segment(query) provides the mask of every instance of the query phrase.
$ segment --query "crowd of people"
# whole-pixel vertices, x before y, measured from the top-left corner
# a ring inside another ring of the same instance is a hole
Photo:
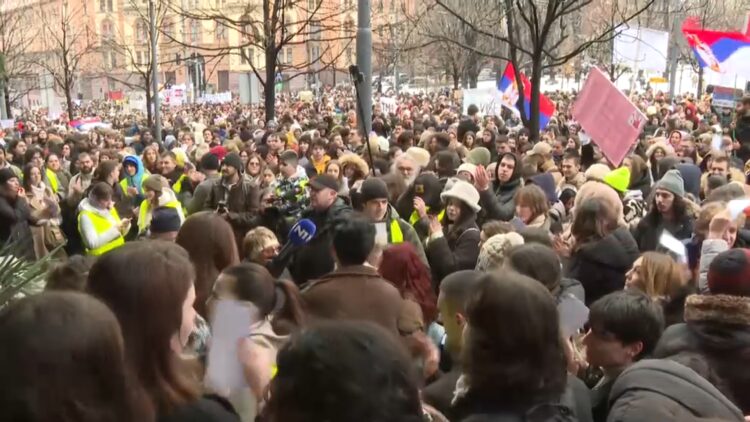
[[[113,113],[108,103],[81,108],[80,115],[100,115],[111,127],[83,133],[29,111],[18,117],[0,147],[0,242],[11,246],[16,259],[48,262],[44,292],[14,299],[0,313],[0,419],[16,421],[415,421],[743,421],[750,410],[750,232],[750,96],[730,111],[713,108],[709,96],[669,98],[650,91],[631,97],[649,121],[624,162],[613,164],[570,116],[574,95],[552,94],[558,110],[540,134],[530,133],[515,115],[481,116],[473,103],[465,116],[451,95],[400,95],[397,109],[386,112],[375,102],[371,135],[362,137],[351,93],[329,89],[310,102],[280,96],[274,121],[259,108],[241,104],[193,105],[163,110],[165,130],[158,140],[137,116]],[[253,320],[229,357],[241,371],[239,386],[218,389],[207,377],[219,308],[225,301],[253,308]]]

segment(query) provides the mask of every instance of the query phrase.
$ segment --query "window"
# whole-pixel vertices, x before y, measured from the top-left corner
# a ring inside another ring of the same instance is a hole
[[[347,64],[352,64],[353,62],[352,58],[353,54],[352,48],[351,47],[347,47],[345,51],[345,53]]]
[[[254,48],[248,48],[243,50],[241,54],[241,63],[244,64],[248,64],[252,65],[254,62],[254,54],[255,56]]]
[[[136,42],[142,44],[146,42],[148,37],[146,24],[142,20],[138,20],[136,23],[135,28],[135,34]]]
[[[146,55],[147,54],[143,51],[137,51],[135,55],[135,66],[143,66],[147,64]]]
[[[113,27],[112,22],[108,20],[104,20],[101,24],[101,35],[102,41],[107,41],[112,39],[113,37]]]
[[[286,50],[286,63],[288,64],[292,64],[292,48],[290,47],[289,46]]]
[[[113,12],[113,0],[99,0],[99,12],[102,13],[109,13]]]
[[[165,41],[170,41],[174,36],[174,26],[173,22],[169,19],[164,19],[161,26],[162,26],[161,30],[165,35]]]
[[[349,18],[347,18],[344,25],[344,29],[345,35],[352,35],[354,31],[354,23],[353,19]]]
[[[195,43],[199,43],[200,41],[200,24],[201,23],[196,20],[191,20],[190,23],[190,41],[194,42]]]
[[[316,20],[311,20],[310,23],[309,30],[310,38],[314,40],[321,40],[322,28],[320,24],[320,21]]]
[[[109,58],[110,60],[110,66],[112,69],[116,69],[117,67],[117,56],[115,52],[110,52]]]
[[[218,22],[216,23],[215,36],[215,37],[217,41],[224,40],[227,38],[226,31],[226,27],[222,24]]]
[[[308,4],[307,9],[308,7],[308,12],[312,12],[316,10],[317,4],[316,0],[308,0]]]

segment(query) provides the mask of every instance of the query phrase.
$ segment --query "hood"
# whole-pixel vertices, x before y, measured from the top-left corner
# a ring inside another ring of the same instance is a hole
[[[132,155],[128,155],[122,159],[123,168],[126,163],[133,163],[136,167],[136,174],[132,176],[126,175],[125,178],[127,181],[128,186],[132,186],[137,188],[139,193],[142,193],[142,183],[144,175],[144,167],[142,161],[138,156]]]
[[[554,178],[552,174],[544,172],[533,176],[529,178],[528,183],[534,184],[541,188],[544,192],[547,199],[550,204],[555,204],[558,200],[558,196],[556,192],[556,186]]]
[[[637,244],[627,227],[620,227],[603,239],[583,245],[579,251],[584,256],[591,260],[616,270],[627,271],[640,254]]]
[[[648,148],[646,152],[646,156],[650,159],[655,151],[658,149],[662,149],[666,156],[672,156],[675,154],[672,146],[668,144],[664,138],[660,138],[660,140],[655,142],[650,146]]]
[[[500,166],[499,165],[503,158],[508,157],[514,160],[515,163],[514,170],[509,180],[504,184],[509,184],[519,179],[520,179],[522,170],[521,160],[514,154],[510,153],[506,153],[501,155],[497,159],[497,165],[495,171],[495,180],[499,180],[498,174]]]
[[[658,162],[657,167],[657,172],[656,179],[657,181],[661,179],[667,171],[671,170],[676,168],[679,163],[679,159],[674,156],[667,156]]]
[[[165,206],[170,202],[178,200],[175,194],[172,190],[167,188],[163,188],[160,195],[158,200],[159,204],[159,206]]]
[[[354,165],[357,170],[362,173],[363,178],[368,176],[369,172],[369,167],[366,161],[358,155],[353,153],[349,154],[345,154],[339,158],[339,162],[341,166],[342,170],[349,165]]]
[[[84,211],[88,211],[94,213],[98,215],[106,218],[110,218],[111,214],[108,210],[104,210],[94,207],[90,202],[88,198],[84,198],[78,205],[78,212]]]
[[[653,394],[658,394],[675,402],[698,417],[709,417],[717,420],[744,421],[741,411],[714,386],[691,369],[676,362],[668,360],[646,359],[633,364],[618,377],[611,390],[609,397],[609,407],[613,406],[617,400],[629,393],[646,392]]]
[[[692,194],[696,199],[700,199],[701,171],[697,165],[691,164],[677,164],[676,168],[680,173],[683,179],[685,191]]]

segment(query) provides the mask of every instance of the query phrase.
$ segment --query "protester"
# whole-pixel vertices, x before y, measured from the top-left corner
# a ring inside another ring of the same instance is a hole
[[[217,212],[223,218],[230,223],[235,233],[235,237],[239,245],[247,230],[252,229],[252,220],[257,214],[259,207],[260,192],[259,187],[243,174],[241,160],[236,153],[230,153],[223,159],[221,166],[221,179],[215,181],[204,205],[204,209]]]
[[[8,382],[0,383],[0,405],[4,418],[10,420],[49,421],[53,420],[91,422],[109,420],[152,420],[154,409],[147,395],[126,359],[126,350],[118,321],[108,307],[88,295],[70,292],[48,292],[19,300],[0,311],[0,340],[4,346],[0,350],[0,379]]]
[[[207,318],[206,301],[210,295],[218,275],[227,267],[238,264],[240,260],[237,248],[231,227],[219,214],[205,212],[191,215],[179,229],[175,242],[187,251],[195,271],[195,282],[196,300],[195,309],[201,317]]]
[[[304,302],[311,319],[366,320],[379,324],[395,336],[399,337],[399,319],[403,306],[401,294],[391,283],[381,278],[376,269],[364,264],[375,245],[375,226],[365,218],[357,216],[345,219],[337,222],[331,239],[337,265],[337,269],[312,282],[302,293]]]
[[[690,239],[693,229],[693,218],[689,213],[688,206],[684,200],[685,191],[682,177],[678,170],[669,170],[654,186],[655,193],[647,214],[641,221],[633,232],[633,236],[636,240],[641,251],[652,251],[656,249],[659,237],[664,229],[679,240]]]
[[[454,271],[474,268],[479,254],[479,240],[480,232],[476,222],[476,216],[480,209],[478,191],[471,185],[463,181],[457,181],[451,189],[442,193],[441,198],[446,204],[445,220],[441,222],[437,216],[429,216],[429,225],[430,235],[427,241],[426,253],[433,275],[433,280],[441,280],[446,276]]]
[[[90,271],[87,291],[105,303],[116,316],[122,328],[127,367],[134,373],[146,392],[149,402],[160,420],[177,421],[198,417],[207,421],[224,421],[239,420],[229,404],[212,396],[201,397],[199,385],[189,372],[188,363],[182,354],[194,325],[195,311],[193,307],[196,296],[193,284],[195,273],[187,252],[175,243],[157,241],[131,242],[112,252],[100,257]]]
[[[610,391],[618,376],[629,366],[652,353],[664,328],[664,321],[661,308],[648,297],[640,292],[629,291],[611,293],[595,301],[590,307],[589,320],[590,327],[583,340],[586,350],[586,359],[589,364],[602,370],[603,376],[593,388],[591,398],[594,421],[607,421]]]
[[[119,214],[113,205],[113,195],[111,186],[103,182],[99,182],[91,187],[88,197],[83,200],[79,206],[78,229],[88,255],[100,255],[125,245],[124,235],[130,230],[131,220],[127,218],[120,218]]]

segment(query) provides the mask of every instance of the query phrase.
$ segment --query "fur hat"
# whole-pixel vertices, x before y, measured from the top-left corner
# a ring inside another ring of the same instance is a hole
[[[341,166],[342,170],[348,166],[352,165],[361,172],[363,177],[368,175],[369,171],[369,167],[366,161],[358,155],[352,153],[350,154],[345,154],[339,158],[339,162]]]
[[[679,171],[675,169],[666,172],[662,178],[658,181],[656,183],[654,187],[656,189],[663,189],[668,191],[675,195],[675,196],[684,197],[685,195],[684,181]]]
[[[590,180],[603,181],[605,177],[611,170],[606,164],[597,163],[592,165],[585,171],[584,175],[586,180]]]
[[[520,234],[513,232],[495,235],[486,240],[482,246],[478,258],[476,268],[477,271],[488,271],[502,267],[505,259],[508,255],[511,249],[517,246],[524,244],[524,239]]]
[[[616,191],[611,187],[605,183],[592,180],[584,183],[578,191],[574,201],[574,209],[577,209],[582,203],[591,198],[597,198],[603,200],[608,204],[618,217],[618,225],[625,225],[623,210],[623,203]]]
[[[479,194],[474,186],[464,181],[460,180],[455,182],[450,189],[442,193],[440,197],[443,201],[447,201],[448,198],[458,199],[464,203],[475,212],[479,212],[482,208],[479,204]]]
[[[421,167],[424,168],[429,164],[430,158],[430,153],[423,148],[417,147],[409,147],[405,153],[408,156]]]

